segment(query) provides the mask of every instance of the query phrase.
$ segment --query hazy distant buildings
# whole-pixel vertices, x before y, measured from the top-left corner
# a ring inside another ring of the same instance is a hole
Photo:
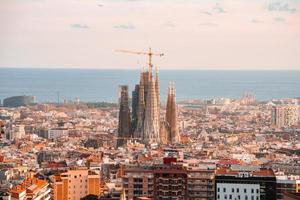
[[[300,117],[300,107],[297,105],[278,105],[280,106],[275,106],[272,108],[271,121],[272,125],[277,128],[288,127],[296,125],[298,125]]]
[[[120,87],[120,100],[119,117],[118,134],[117,145],[118,147],[123,145],[127,140],[128,139],[132,136],[131,125],[130,112],[129,103],[128,90],[128,86],[124,85],[123,85],[121,86]]]
[[[11,140],[21,139],[21,138],[25,136],[25,127],[24,125],[16,124],[18,125],[13,124],[9,124],[7,128],[5,129],[6,139]]]
[[[10,97],[3,100],[3,106],[6,107],[14,107],[25,106],[35,103],[35,97],[33,96],[12,96],[14,97]]]
[[[68,136],[68,134],[69,132],[67,128],[52,128],[54,129],[49,129],[47,135],[47,137],[45,138],[50,139],[56,139],[64,136]]]

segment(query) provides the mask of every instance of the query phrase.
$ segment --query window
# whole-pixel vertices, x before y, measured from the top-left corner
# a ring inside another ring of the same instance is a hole
[[[230,193],[229,198],[230,199],[232,199],[232,195]]]
[[[245,193],[247,193],[247,189],[245,187],[244,192]]]
[[[220,195],[217,195],[217,199],[220,199]]]
[[[235,190],[233,189],[235,188],[232,188],[232,192],[233,194]]]
[[[254,193],[254,189],[251,189],[251,193]]]
[[[245,199],[246,200],[248,200],[248,196],[246,194]]]
[[[227,199],[227,195],[225,194],[224,198]]]
[[[217,191],[220,192],[220,188],[217,188]]]
[[[254,196],[251,196],[251,200],[254,200]]]
[[[239,196],[238,194],[238,200],[242,199],[241,198],[240,194]]]
[[[226,188],[223,188],[223,192],[226,192]]]
[[[256,189],[256,193],[258,194],[259,193],[259,189]]]
[[[239,188],[235,189],[237,190],[237,193],[239,193]]]

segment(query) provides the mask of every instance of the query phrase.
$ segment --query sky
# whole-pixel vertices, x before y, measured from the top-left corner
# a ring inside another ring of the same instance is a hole
[[[0,67],[19,68],[72,68],[139,69],[147,63],[146,56],[132,54],[118,53],[115,49],[124,49],[140,51],[146,51],[150,46],[156,53],[164,53],[165,57],[154,57],[154,64],[161,69],[234,69],[242,70],[273,69],[283,70],[288,69],[300,70],[300,0],[139,0],[0,0]]]

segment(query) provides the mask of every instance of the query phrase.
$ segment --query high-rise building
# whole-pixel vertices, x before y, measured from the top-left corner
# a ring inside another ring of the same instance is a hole
[[[284,122],[285,113],[284,112],[284,108],[280,106],[275,106],[272,108],[272,112],[271,121],[273,122],[271,122],[274,127],[279,128],[284,127],[285,123]]]
[[[79,200],[84,197],[91,194],[94,195],[99,196],[100,194],[100,175],[96,173],[93,171],[86,169],[72,169],[65,172],[58,174],[57,173],[54,177],[54,181],[53,188],[54,200],[69,200],[67,199],[75,200]]]
[[[124,145],[126,142],[131,136],[131,123],[130,112],[129,103],[128,90],[128,86],[124,85],[123,85],[121,86],[120,87],[120,102],[119,115],[119,119],[118,134],[117,145],[118,147]]]
[[[279,106],[274,106],[272,109],[272,113],[271,117],[272,125],[277,128],[288,127],[293,126],[298,124],[300,120],[300,107],[297,105],[281,105]]]
[[[23,138],[25,135],[25,126],[21,124],[11,124],[13,123],[9,124],[8,125],[5,130],[6,138],[6,139],[10,140],[14,140],[18,139],[16,140]]]

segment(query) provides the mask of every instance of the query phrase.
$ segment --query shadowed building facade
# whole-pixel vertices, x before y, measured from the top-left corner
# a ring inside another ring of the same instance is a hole
[[[127,140],[128,137],[129,139],[132,135],[131,134],[131,121],[130,114],[129,101],[128,90],[128,86],[124,85],[123,85],[121,86],[120,87],[120,92],[119,90],[120,99],[119,118],[118,132],[117,147],[119,147],[125,144]]]

